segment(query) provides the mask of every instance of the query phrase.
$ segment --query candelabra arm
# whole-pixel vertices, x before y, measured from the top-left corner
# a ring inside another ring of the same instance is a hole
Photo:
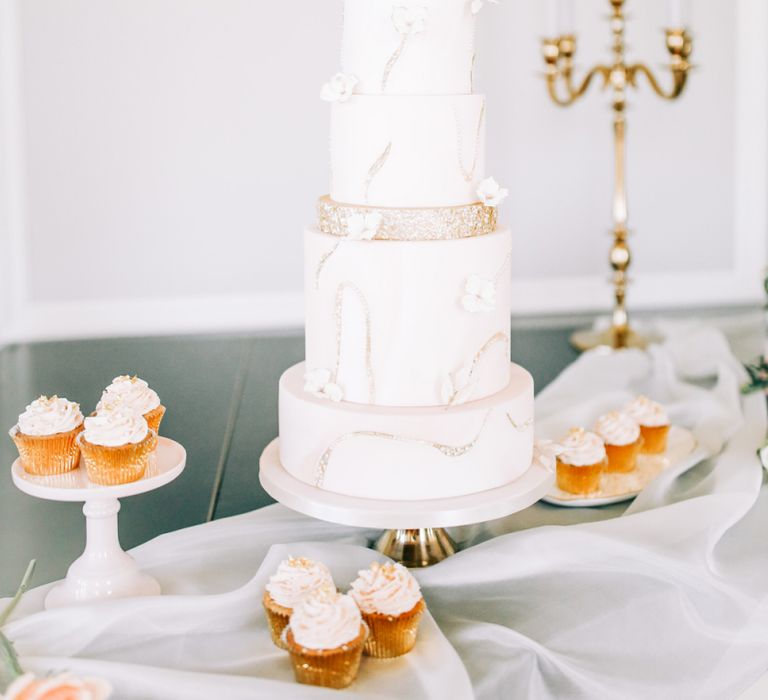
[[[547,87],[549,95],[555,104],[564,107],[572,104],[586,93],[595,77],[599,76],[603,78],[603,89],[609,83],[610,75],[610,68],[599,64],[589,71],[578,85],[574,85],[572,68],[555,69],[547,74]],[[561,76],[566,92],[566,97],[561,97],[558,93],[558,80]]]
[[[628,82],[635,87],[637,86],[637,75],[644,75],[651,87],[657,95],[667,100],[673,100],[679,97],[682,93],[686,85],[690,66],[680,67],[671,67],[673,82],[671,89],[667,91],[662,86],[649,67],[643,64],[634,64],[627,67]]]

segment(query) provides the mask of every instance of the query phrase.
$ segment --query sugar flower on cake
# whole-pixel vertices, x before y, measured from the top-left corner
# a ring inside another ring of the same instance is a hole
[[[319,368],[307,372],[304,376],[304,390],[320,398],[328,399],[335,402],[341,401],[343,397],[343,391],[339,385],[332,381],[332,374],[330,370],[323,368]]]
[[[412,35],[425,31],[428,14],[426,6],[422,3],[411,0],[401,0],[393,3],[392,17],[392,21],[396,30],[401,34],[406,35]]]
[[[542,439],[534,441],[533,458],[533,464],[545,469],[550,472],[554,472],[555,470],[557,456],[562,450],[561,446],[556,442],[552,440]]]
[[[358,82],[358,78],[351,74],[346,74],[339,72],[334,75],[331,79],[322,86],[320,95],[322,100],[329,102],[346,102],[352,97],[355,87]]]
[[[477,380],[473,378],[472,364],[468,364],[456,371],[448,375],[443,382],[441,393],[443,403],[449,406],[461,404],[470,400],[477,386]]]
[[[470,10],[473,15],[477,15],[484,6],[486,2],[492,4],[498,4],[498,0],[471,0],[470,5]]]
[[[495,307],[496,287],[494,281],[486,279],[476,274],[472,274],[467,278],[465,286],[465,292],[461,300],[462,307],[470,313],[489,312]]]
[[[365,214],[354,214],[347,219],[347,240],[372,240],[378,231],[382,220],[382,214],[373,212]]]
[[[507,189],[500,187],[499,183],[491,176],[481,181],[477,190],[477,195],[483,204],[490,207],[497,207],[500,202],[507,197],[509,193]]]

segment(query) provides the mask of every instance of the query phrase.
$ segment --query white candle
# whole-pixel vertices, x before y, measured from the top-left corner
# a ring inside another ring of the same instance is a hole
[[[547,38],[555,38],[558,34],[559,29],[558,22],[558,4],[559,0],[547,0],[546,5],[546,20],[545,29]]]
[[[686,0],[669,0],[668,5],[668,28],[677,29],[685,27],[688,19],[687,4]]]
[[[573,0],[558,0],[558,31],[560,35],[569,34],[573,34],[575,29],[574,22],[574,11]]]

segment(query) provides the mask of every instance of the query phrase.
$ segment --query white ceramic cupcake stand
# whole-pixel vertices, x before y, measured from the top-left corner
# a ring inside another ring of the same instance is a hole
[[[278,439],[269,444],[261,456],[259,477],[263,487],[272,497],[293,510],[322,520],[359,527],[386,529],[375,548],[407,566],[426,566],[437,562],[454,553],[455,546],[443,528],[474,524],[507,516],[524,509],[541,499],[551,488],[554,482],[554,471],[535,463],[520,477],[504,486],[465,496],[432,500],[406,501],[366,499],[333,493],[317,488],[295,478],[284,469],[279,459]]]
[[[120,504],[118,499],[151,491],[168,484],[181,474],[186,465],[186,451],[179,443],[161,436],[144,477],[136,482],[113,486],[102,486],[89,482],[83,467],[65,474],[53,476],[34,476],[25,472],[18,458],[12,465],[12,481],[21,491],[38,498],[55,501],[84,502],[83,510],[86,520],[86,546],[83,554],[70,566],[65,580],[50,590],[45,599],[45,605],[48,609],[100,599],[160,594],[160,585],[154,578],[139,571],[137,564],[120,546],[118,534],[118,515]]]

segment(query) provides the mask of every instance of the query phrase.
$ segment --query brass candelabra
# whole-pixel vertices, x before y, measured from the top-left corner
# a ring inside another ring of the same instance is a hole
[[[571,105],[584,95],[594,80],[601,80],[603,89],[611,88],[612,100],[615,161],[615,185],[612,208],[614,241],[608,257],[613,270],[614,304],[610,328],[606,332],[580,331],[573,335],[572,343],[581,350],[603,345],[616,348],[643,347],[652,339],[636,333],[630,325],[626,304],[628,274],[631,258],[628,242],[628,211],[625,178],[626,96],[628,87],[638,88],[641,75],[646,79],[656,94],[667,100],[676,100],[684,90],[691,67],[689,60],[692,50],[692,38],[684,27],[666,29],[666,46],[670,56],[671,87],[666,91],[650,68],[642,63],[627,63],[625,56],[625,0],[609,0],[611,11],[609,19],[612,36],[612,59],[610,63],[594,66],[579,82],[574,76],[574,57],[576,50],[576,35],[571,33],[543,40],[543,53],[546,69],[545,78],[549,95],[556,104],[563,107]]]

